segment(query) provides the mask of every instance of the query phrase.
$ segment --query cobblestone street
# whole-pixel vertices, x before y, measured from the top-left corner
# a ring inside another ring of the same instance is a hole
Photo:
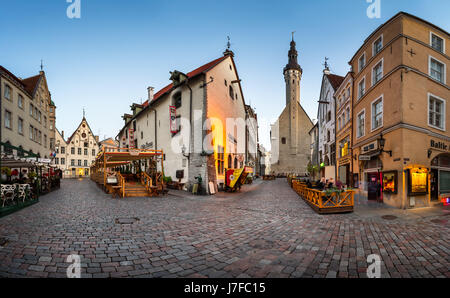
[[[61,189],[41,198],[40,203],[0,219],[0,236],[8,241],[0,250],[0,277],[66,277],[68,254],[81,254],[82,277],[366,277],[367,255],[378,254],[382,257],[381,277],[450,277],[450,262],[448,216],[448,210],[405,211],[378,207],[374,212],[362,208],[351,214],[329,215],[318,215],[289,188],[285,179],[268,182],[258,181],[242,188],[242,193],[202,197],[193,197],[181,192],[174,192],[163,198],[137,198],[115,199],[105,194],[90,180],[62,180]],[[133,224],[121,224],[120,219],[138,218]],[[394,220],[382,219],[382,215],[396,215]]]

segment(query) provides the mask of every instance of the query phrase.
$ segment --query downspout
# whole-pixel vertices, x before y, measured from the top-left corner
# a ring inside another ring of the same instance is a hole
[[[337,156],[336,151],[338,147],[337,146],[337,138],[336,121],[336,98],[333,94],[334,106],[334,126],[334,140],[335,148],[334,152],[335,158],[334,163],[335,161],[335,180],[337,183],[338,177],[337,171],[338,173],[337,164]]]
[[[157,110],[154,108],[150,108],[152,107],[148,108],[153,111],[154,111],[155,115],[154,134],[155,136],[155,150],[158,150],[157,141]]]
[[[190,92],[190,101],[189,114],[190,130],[189,149],[188,156],[187,156],[190,166],[190,157],[192,151],[193,153],[193,148],[191,148],[191,147],[193,143],[192,138],[193,140],[193,134],[192,115],[192,109],[193,93],[192,89],[189,84],[189,80],[187,77],[185,84],[188,88]]]

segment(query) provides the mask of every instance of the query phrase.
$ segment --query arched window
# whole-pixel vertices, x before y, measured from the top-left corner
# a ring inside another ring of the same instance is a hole
[[[228,169],[231,169],[232,167],[232,156],[231,155],[232,154],[228,155]]]

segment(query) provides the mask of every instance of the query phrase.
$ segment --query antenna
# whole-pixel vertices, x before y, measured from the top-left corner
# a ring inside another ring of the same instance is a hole
[[[43,60],[41,58],[41,63],[40,68],[42,72],[43,70],[43,66],[44,68],[43,64]]]

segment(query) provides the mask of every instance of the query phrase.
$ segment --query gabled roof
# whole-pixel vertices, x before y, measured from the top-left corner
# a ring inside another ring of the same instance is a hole
[[[22,81],[24,85],[27,92],[34,97],[35,92],[40,81],[42,75],[40,74],[38,75],[24,79]]]
[[[344,80],[346,78],[338,75],[330,74],[326,74],[326,76],[331,84],[334,90],[336,91],[342,83]]]
[[[72,139],[76,133],[79,129],[83,122],[84,120],[86,123],[87,127],[91,133],[94,138],[94,140],[97,144],[98,145],[99,145],[92,130],[89,125],[85,117],[83,117],[82,121],[80,123],[77,127],[76,129],[67,141],[67,144],[70,144]]]
[[[189,79],[193,78],[203,73],[204,72],[209,70],[228,57],[229,56],[223,56],[210,62],[186,74]],[[156,92],[152,101],[153,102],[154,102],[168,92],[172,90],[173,86],[174,87],[172,83],[159,90],[157,93]],[[147,101],[142,104],[146,107],[149,104],[147,99]]]
[[[200,67],[186,74],[189,80],[195,77],[204,73],[205,72],[210,70],[224,60],[229,57],[233,57],[232,56],[227,54],[223,56],[203,65]],[[146,101],[142,104],[143,108],[140,112],[133,116],[131,120],[135,119],[136,118],[151,104],[153,104],[164,95],[169,92],[174,88],[173,83],[171,83],[158,91],[154,95],[153,99],[150,103],[148,100]],[[123,128],[119,131],[119,135],[127,125],[127,124],[123,126]],[[236,70],[235,65],[233,65],[235,70]],[[242,90],[241,93],[242,95]]]

